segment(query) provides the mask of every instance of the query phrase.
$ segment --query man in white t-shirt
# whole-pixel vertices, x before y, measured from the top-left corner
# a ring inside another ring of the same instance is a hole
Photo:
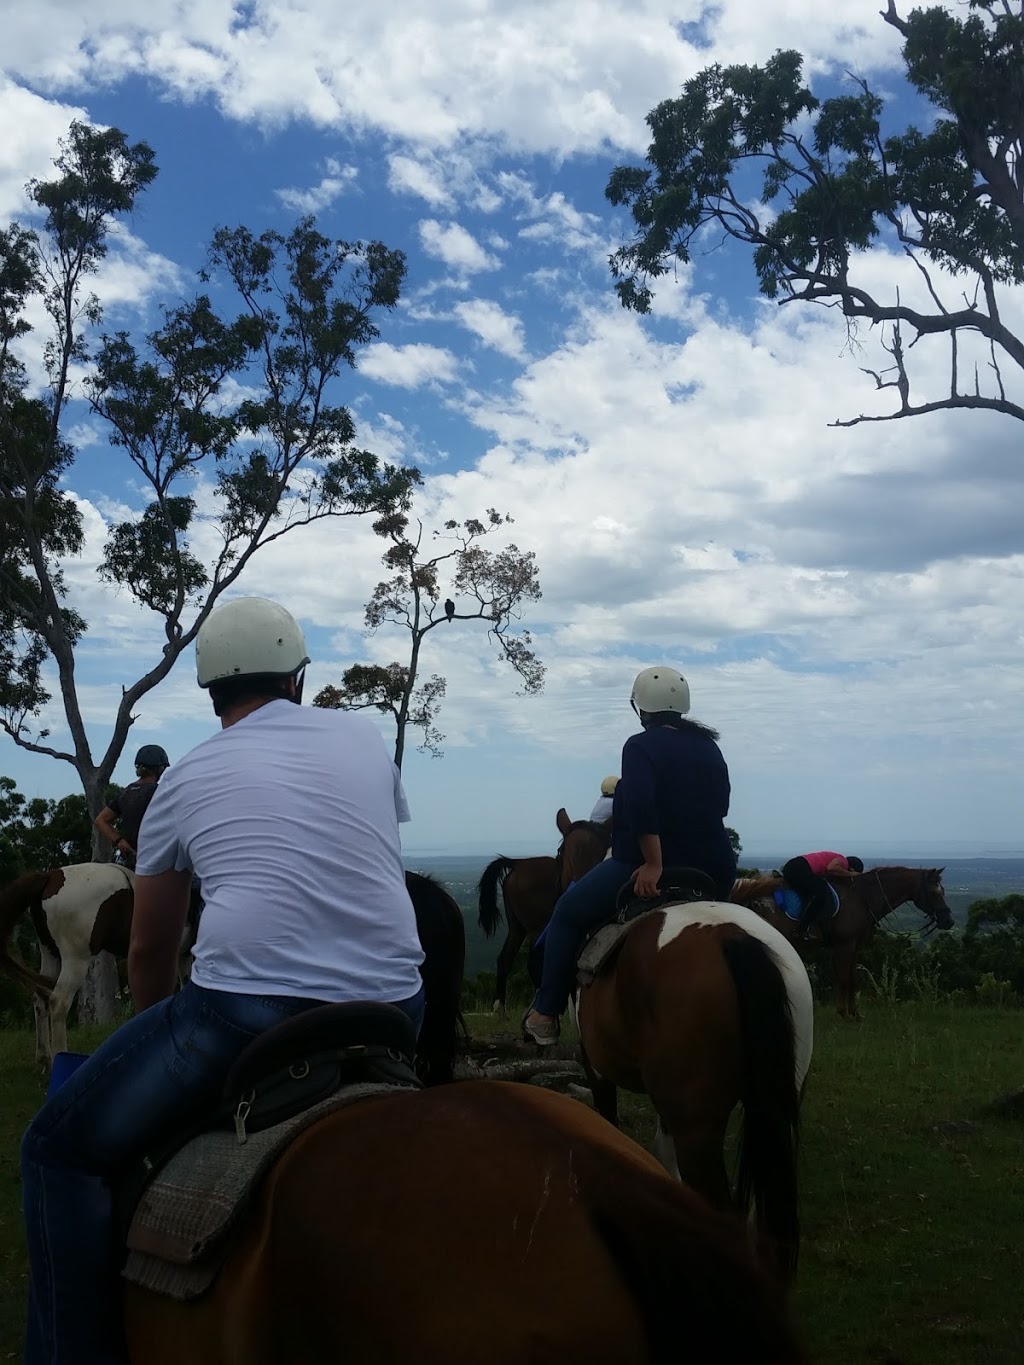
[[[253,1038],[284,1019],[323,1002],[370,1001],[396,1003],[419,1027],[424,1003],[419,967],[423,957],[401,859],[398,822],[410,818],[399,776],[377,729],[365,717],[329,710],[301,710],[302,675],[309,660],[301,630],[286,610],[264,599],[240,599],[213,611],[197,635],[197,681],[208,690],[222,728],[168,771],[148,807],[139,842],[128,974],[135,1012],[68,1080],[32,1121],[21,1147],[24,1206],[31,1275],[25,1365],[76,1359],[102,1365],[122,1360],[123,1345],[109,1272],[111,1232],[110,1179],[174,1126],[180,1128],[215,1103],[232,1063]],[[178,946],[186,919],[193,873],[201,878],[205,903],[190,982],[175,995]]]

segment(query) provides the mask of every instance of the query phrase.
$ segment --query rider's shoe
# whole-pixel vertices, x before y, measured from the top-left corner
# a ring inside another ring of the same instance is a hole
[[[536,1011],[529,1011],[522,1021],[523,1036],[526,1041],[532,1041],[541,1046],[549,1046],[557,1043],[559,1039],[559,1027],[558,1020],[539,1015]]]

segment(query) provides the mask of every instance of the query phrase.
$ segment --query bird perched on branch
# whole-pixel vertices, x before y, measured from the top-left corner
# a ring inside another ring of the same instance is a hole
[[[449,598],[444,601],[444,609],[449,622],[454,618],[456,607],[454,601]]]

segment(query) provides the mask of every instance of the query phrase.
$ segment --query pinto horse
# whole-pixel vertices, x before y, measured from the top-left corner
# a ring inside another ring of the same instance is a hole
[[[832,946],[835,998],[839,1014],[857,1018],[855,970],[858,950],[870,940],[879,922],[899,907],[911,901],[926,915],[926,922],[943,931],[953,928],[953,915],[946,901],[942,884],[943,868],[924,869],[901,866],[882,866],[834,883],[839,899],[839,909],[831,919],[816,919],[806,940],[796,938],[796,923],[775,905],[773,893],[785,886],[781,877],[761,877],[736,880],[730,900],[750,907],[789,939],[803,953],[825,945]]]
[[[497,902],[497,887],[501,886],[507,924],[507,934],[497,960],[495,1011],[504,1012],[508,977],[525,938],[534,940],[547,925],[559,896],[605,858],[610,845],[610,826],[584,821],[571,822],[565,809],[557,811],[556,824],[563,837],[555,857],[511,858],[501,855],[486,866],[478,884],[479,924],[489,938],[495,934],[501,917]]]
[[[337,1365],[409,1365],[525,1365],[540,1361],[571,1365],[666,1365],[683,1360],[759,1361],[764,1365],[801,1365],[804,1357],[777,1291],[751,1256],[743,1229],[669,1178],[643,1150],[577,1101],[537,1088],[490,1080],[376,1097],[336,1110],[306,1130],[277,1158],[235,1232],[227,1259],[206,1296],[183,1303],[128,1283],[124,1291],[124,1316],[130,1359],[138,1365]]]
[[[134,873],[115,864],[79,863],[49,871],[25,873],[0,893],[0,968],[32,990],[36,1024],[36,1060],[47,1066],[55,1052],[67,1050],[67,1015],[94,956],[105,950],[122,959],[129,951],[134,894]],[[461,908],[440,883],[426,874],[406,872],[406,883],[416,914],[418,933],[426,956],[421,968],[425,994],[424,1018],[417,1049],[417,1070],[423,1083],[431,1085],[452,1079],[455,1059],[464,1031],[460,1010],[465,951],[465,929]],[[9,938],[16,921],[28,911],[39,943],[40,969],[34,972],[10,954]],[[194,896],[182,942],[182,952],[187,956],[194,941],[200,906]]]
[[[127,956],[134,897],[134,873],[119,864],[90,862],[67,865],[56,869],[26,873],[5,888],[0,897],[0,968],[32,990],[36,1029],[36,1061],[48,1065],[54,1053],[67,1050],[67,1017],[74,999],[83,983],[92,960],[105,950],[117,957]],[[33,971],[10,955],[9,938],[18,919],[26,912],[30,915],[40,954],[39,972]]]
[[[795,1268],[799,1239],[797,1156],[800,1100],[813,1046],[813,1004],[810,984],[801,960],[785,938],[750,910],[729,903],[701,902],[663,905],[632,920],[606,968],[579,989],[577,1010],[583,1056],[598,1113],[617,1122],[616,1087],[649,1095],[659,1121],[653,1149],[667,1170],[721,1208],[735,1207],[746,1218],[751,1212],[767,1258],[782,1281],[789,1280]],[[743,1107],[736,1191],[732,1192],[724,1154],[727,1127],[736,1105]]]

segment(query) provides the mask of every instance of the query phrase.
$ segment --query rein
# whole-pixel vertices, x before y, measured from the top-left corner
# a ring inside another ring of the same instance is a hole
[[[919,903],[923,897],[926,885],[925,878],[925,869],[921,868],[918,873],[917,885],[914,892],[899,904],[905,904],[908,899],[924,916],[924,921],[919,937],[928,937],[938,929],[938,922],[934,911],[923,911]],[[877,914],[867,902],[868,912],[876,928],[882,919],[895,912],[898,906],[893,906],[886,892],[878,869],[872,869],[885,906],[884,912]]]

